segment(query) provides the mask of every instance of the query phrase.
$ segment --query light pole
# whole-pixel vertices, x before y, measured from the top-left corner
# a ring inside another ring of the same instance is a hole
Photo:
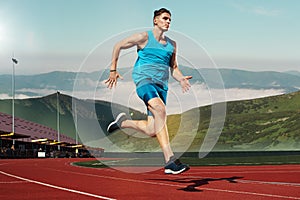
[[[75,103],[74,108],[75,114],[74,112],[75,118],[75,127],[76,141],[76,146],[78,143],[78,138],[77,125],[77,121],[78,123],[77,119],[78,121],[77,116],[77,107],[76,100],[73,102]]]
[[[16,134],[15,133],[15,110],[14,106],[15,94],[15,64],[19,63],[18,62],[18,60],[14,58],[14,52],[13,54],[12,60],[13,64],[12,80],[12,135]],[[15,143],[15,139],[13,139],[13,146]]]
[[[77,127],[78,129],[77,125],[78,121],[77,114],[77,103],[76,101],[78,100],[75,100],[74,103],[74,108],[75,122],[75,127],[76,141],[76,150],[75,148],[76,157],[78,157],[79,150],[77,149],[79,149],[78,146],[78,136]]]
[[[60,141],[60,126],[59,111],[59,94],[60,94],[58,90],[57,92],[57,96],[56,94],[57,98],[57,127],[58,139],[57,137],[59,143]],[[58,145],[58,150],[60,150],[60,145]]]

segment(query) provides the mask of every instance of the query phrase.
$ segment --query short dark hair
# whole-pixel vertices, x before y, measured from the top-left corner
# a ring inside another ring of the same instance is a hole
[[[154,21],[155,17],[159,16],[163,13],[168,13],[171,17],[171,12],[169,10],[165,8],[160,8],[159,10],[155,10],[154,13],[153,19]]]

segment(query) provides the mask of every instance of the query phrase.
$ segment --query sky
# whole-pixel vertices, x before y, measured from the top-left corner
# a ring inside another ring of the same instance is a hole
[[[175,0],[169,1],[155,0],[151,1],[147,0],[71,0],[0,0],[0,74],[12,74],[12,68],[11,56],[15,56],[19,61],[16,67],[16,74],[38,74],[53,71],[78,71],[84,62],[95,48],[105,49],[103,55],[98,55],[93,60],[90,68],[84,69],[90,71],[109,66],[101,61],[104,56],[108,61],[117,35],[117,39],[121,39],[124,32],[152,28],[153,11],[162,7],[169,9],[172,14],[172,21],[170,30],[185,36],[202,48],[214,62],[218,68],[230,68],[254,71],[277,71],[300,70],[300,0],[271,0],[267,1],[257,0]],[[185,55],[197,54],[193,48],[183,48]],[[178,47],[186,45],[176,40]],[[206,67],[199,60],[199,67]]]

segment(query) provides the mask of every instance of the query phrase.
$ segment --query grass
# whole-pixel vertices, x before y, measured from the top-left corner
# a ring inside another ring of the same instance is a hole
[[[240,157],[227,157],[209,158],[198,159],[187,157],[182,157],[181,161],[189,164],[192,166],[217,166],[238,165],[259,165],[290,164],[300,164],[300,155],[291,155],[289,156],[264,156],[248,157],[244,156]]]
[[[271,155],[273,156],[268,155],[246,156],[240,156],[232,155],[234,156],[212,157],[206,157],[201,159],[193,157],[181,157],[180,159],[182,162],[187,163],[191,166],[232,166],[253,165],[270,165],[293,164],[300,164],[300,155]],[[96,160],[84,162],[77,162],[72,164],[79,166],[95,168],[105,168],[111,166],[117,167],[128,166],[136,166],[134,167],[143,166],[164,166],[160,158],[154,157],[156,158],[134,158],[114,159],[107,161]]]
[[[224,125],[220,136],[217,143],[214,147],[215,151],[246,151],[257,150],[261,151],[284,150],[300,150],[300,91],[283,95],[250,100],[227,102],[226,107],[226,113]],[[170,137],[174,151],[185,151],[194,152],[198,151],[203,144],[204,139],[208,132],[213,135],[215,127],[211,123],[212,106],[203,106],[205,107],[194,108],[181,114],[176,114],[168,116],[167,123]],[[57,125],[56,118],[56,93],[43,98],[20,100],[15,101],[16,116],[31,121],[42,124],[55,129]],[[120,105],[113,105],[108,102],[97,101],[95,103],[87,101],[79,101],[77,108],[81,118],[87,121],[98,120],[100,128],[104,131],[113,117],[111,111],[113,106],[113,108],[123,112],[128,109]],[[160,148],[155,138],[141,138],[132,130],[129,135],[123,134],[119,131],[107,137],[113,144],[127,152],[152,152]],[[60,118],[61,122],[60,130],[62,134],[75,138],[75,129],[74,120],[72,114],[72,98],[61,94],[60,97]],[[98,132],[92,132],[89,123],[84,123],[80,125],[80,136],[83,136],[85,141],[95,141],[100,138]],[[0,111],[9,114],[11,111],[11,100],[0,100]],[[144,119],[147,117],[138,111],[130,110],[133,114],[133,119]],[[89,116],[97,116],[97,118],[92,118]],[[219,119],[214,119],[214,124]],[[108,152],[112,149],[106,149]]]

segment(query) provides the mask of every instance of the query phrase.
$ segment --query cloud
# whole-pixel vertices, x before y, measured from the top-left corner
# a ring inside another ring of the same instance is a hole
[[[15,91],[20,95],[21,95],[20,93],[32,93],[37,95],[35,96],[28,96],[28,98],[31,98],[40,96],[44,96],[58,92],[57,91],[56,89],[52,89],[46,88],[40,89],[26,88],[22,88],[24,89],[19,89]],[[26,94],[22,94],[24,95]]]
[[[10,95],[6,94],[2,94],[4,93],[0,94],[0,99],[11,99],[12,97]]]
[[[278,16],[283,12],[280,10],[268,8],[261,6],[255,6],[242,4],[234,3],[233,2],[232,6],[239,11],[245,13],[250,13],[258,15],[271,17]]]
[[[285,91],[280,89],[247,89],[240,88],[220,89],[211,89],[207,88],[204,84],[194,84],[188,93],[182,93],[179,85],[175,83],[173,85],[171,84],[170,90],[168,96],[168,100],[167,104],[168,114],[181,113],[190,109],[197,107],[209,105],[216,103],[233,101],[253,99],[284,94]]]
[[[280,95],[285,93],[286,92],[282,89],[258,89],[260,90],[254,89],[248,89],[234,88],[230,88],[232,89],[227,89],[225,90],[226,94],[226,100],[229,101],[244,100],[260,98],[271,96]]]
[[[269,9],[262,7],[256,7],[252,9],[252,12],[259,15],[270,16],[277,16],[281,14],[281,11],[279,10]]]
[[[26,99],[31,98],[38,97],[40,96],[30,96],[23,94],[15,94],[15,99]],[[0,94],[0,99],[12,99],[12,96],[7,94],[2,94],[4,93]]]
[[[181,113],[193,108],[203,106],[214,104],[214,103],[241,100],[253,99],[284,94],[284,90],[278,89],[244,89],[240,88],[220,89],[210,89],[204,84],[194,83],[188,93],[182,93],[180,85],[176,82],[169,84],[169,88],[167,100],[167,114],[176,114]],[[94,90],[87,89],[87,90],[66,91],[60,90],[61,93],[81,99],[87,99],[100,100],[117,103],[140,111],[146,113],[146,107],[141,99],[137,95],[135,91],[135,84],[131,81],[119,81],[117,88],[109,89],[101,86]],[[56,89],[32,89],[28,88],[19,90],[16,99],[34,98],[25,94],[30,93],[37,94],[33,97],[44,96],[55,93]],[[7,94],[0,94],[0,99],[11,99],[11,96]]]
[[[197,83],[192,85],[192,87],[189,92],[183,94],[180,85],[176,82],[169,84],[169,88],[167,100],[167,114],[174,114],[181,113],[190,109],[197,107],[214,104],[214,103],[231,101],[251,99],[260,98],[264,97],[277,95],[284,94],[284,90],[268,89],[244,89],[238,88],[224,89],[211,89],[207,88],[205,84],[201,84]],[[107,101],[116,103],[124,105],[138,110],[142,112],[146,112],[146,108],[144,104],[138,96],[136,95],[134,82],[127,81],[129,82],[122,81],[124,82],[119,82],[118,86],[114,89],[100,88],[96,91],[90,91],[92,92],[84,91],[82,92],[78,91],[76,95],[80,98],[82,97],[86,98],[88,97],[94,99]]]

